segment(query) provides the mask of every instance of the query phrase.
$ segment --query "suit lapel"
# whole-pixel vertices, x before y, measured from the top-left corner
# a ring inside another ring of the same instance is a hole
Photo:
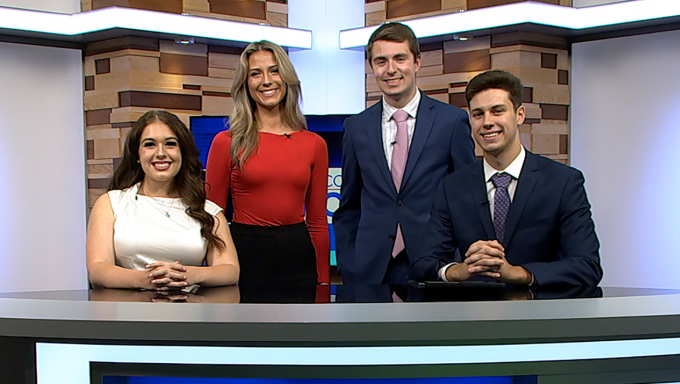
[[[470,183],[470,191],[473,203],[477,208],[478,213],[488,239],[490,240],[496,238],[492,220],[491,217],[485,180],[484,177],[483,165],[482,161],[478,161],[475,166],[471,174]]]
[[[511,239],[536,183],[539,178],[538,163],[535,155],[526,150],[526,157],[513,199],[506,222],[506,227],[503,247],[507,247]]]
[[[435,105],[432,100],[423,93],[421,93],[421,100],[418,108],[414,133],[411,144],[409,148],[408,156],[402,183],[402,187],[406,184],[416,165],[432,129],[434,121],[435,113],[433,109]]]
[[[386,160],[382,137],[382,100],[375,104],[377,105],[370,109],[370,113],[368,117],[367,132],[369,144],[376,159],[376,163],[387,184],[390,186],[390,190],[396,195],[396,189]]]

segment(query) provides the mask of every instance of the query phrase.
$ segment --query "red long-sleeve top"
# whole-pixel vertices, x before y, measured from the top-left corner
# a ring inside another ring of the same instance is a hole
[[[247,161],[243,170],[233,163],[230,154],[231,137],[228,131],[221,132],[214,138],[209,152],[206,170],[206,188],[207,198],[225,209],[229,192],[231,188],[233,206],[233,221],[242,224],[265,226],[276,226],[293,224],[305,221],[315,248],[318,282],[323,283],[330,283],[330,243],[326,211],[328,167],[328,153],[325,141],[316,134],[302,129],[288,135],[282,135],[260,132],[257,150]]]

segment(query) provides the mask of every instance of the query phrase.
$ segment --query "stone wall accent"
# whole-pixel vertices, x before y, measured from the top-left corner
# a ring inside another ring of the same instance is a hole
[[[467,110],[464,91],[468,81],[481,72],[491,69],[503,69],[513,73],[522,79],[525,89],[523,102],[527,111],[527,119],[520,129],[520,140],[529,151],[569,164],[569,113],[570,95],[569,80],[570,62],[568,41],[562,37],[525,32],[514,32],[477,37],[465,41],[453,40],[435,43],[421,44],[422,63],[417,82],[420,89],[431,97]],[[476,8],[517,2],[506,0],[442,0],[421,2],[417,0],[367,0],[365,5],[366,25],[374,25],[389,21],[399,21]],[[366,103],[367,107],[379,101],[381,96],[370,67],[366,61]],[[570,6],[571,0],[546,0],[542,2]],[[476,147],[476,155],[481,156],[481,149]],[[428,7],[417,6],[426,3]]]
[[[184,14],[228,20],[260,24],[264,23],[273,26],[287,27],[287,0],[81,0],[81,8],[82,12],[114,6],[180,14]]]
[[[104,193],[114,169],[114,164],[119,160],[126,135],[132,125],[142,114],[151,109],[164,109],[176,114],[188,127],[190,116],[228,115],[232,112],[233,106],[231,87],[241,48],[236,48],[201,44],[181,45],[173,41],[136,37],[126,37],[88,44],[85,51],[84,70],[86,89],[84,97],[87,130],[86,134],[89,202],[90,208],[98,196]]]
[[[527,0],[365,0],[366,25],[377,25],[389,21],[401,21],[411,19],[476,9],[508,4],[522,2]],[[556,5],[571,6],[572,0],[535,0],[533,1]]]

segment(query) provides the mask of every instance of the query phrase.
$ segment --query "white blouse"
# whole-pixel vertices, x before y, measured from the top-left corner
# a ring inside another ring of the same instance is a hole
[[[186,214],[187,207],[180,198],[163,198],[138,195],[139,183],[133,186],[124,190],[113,190],[108,192],[114,214],[114,245],[116,264],[127,269],[144,270],[145,266],[156,261],[174,262],[179,260],[182,265],[197,266],[202,265],[207,251],[207,242],[201,235],[199,222]],[[206,199],[205,210],[214,217],[222,210],[218,205]]]

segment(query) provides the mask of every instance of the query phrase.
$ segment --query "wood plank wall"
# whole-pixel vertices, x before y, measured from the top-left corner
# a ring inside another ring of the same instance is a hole
[[[229,115],[233,108],[231,89],[235,69],[242,49],[206,44],[181,45],[169,40],[129,36],[87,44],[84,56],[84,67],[87,161],[89,204],[90,208],[99,196],[104,193],[122,150],[126,135],[133,123],[148,109],[164,109],[177,114],[188,127],[190,116],[213,115]],[[287,26],[287,1],[225,0],[82,0],[83,11],[111,6],[120,6],[176,13],[189,13],[202,16],[256,23],[266,23],[278,26]]]
[[[287,0],[81,0],[81,8],[82,12],[115,6],[149,10],[172,13],[185,14],[236,21],[256,23],[265,23],[269,25],[287,27]]]
[[[524,104],[527,110],[527,119],[520,129],[520,138],[524,146],[531,151],[567,164],[570,160],[568,151],[570,129],[568,119],[570,99],[569,77],[570,63],[568,42],[565,38],[524,32],[515,32],[474,38],[467,41],[454,40],[421,45],[422,65],[418,75],[418,85],[426,94],[443,102],[467,109],[464,91],[468,81],[477,74],[490,69],[502,69],[510,71],[521,78],[525,86]],[[375,25],[390,21],[401,21],[429,16],[517,2],[520,0],[365,0],[365,25]],[[380,92],[367,62],[366,64],[366,105],[370,106],[380,100]],[[547,3],[566,6],[571,6],[571,0],[538,0]],[[477,155],[481,156],[481,148],[476,148]]]
[[[180,45],[172,41],[130,36],[88,44],[84,56],[86,132],[89,199],[90,207],[105,190],[121,151],[125,137],[133,122],[149,109],[165,109],[175,113],[188,125],[190,116],[230,114],[233,107],[231,87],[240,49],[202,44]],[[512,33],[500,35],[478,37],[466,42],[454,41],[422,45],[423,64],[418,77],[418,86],[430,96],[445,102],[465,108],[464,89],[469,79],[480,72],[493,68],[506,69],[520,76],[526,85],[524,101],[528,111],[527,122],[520,129],[522,143],[532,151],[568,164],[569,123],[569,48],[566,40],[557,37],[525,33]],[[281,26],[287,26],[287,0],[81,0],[83,11],[112,6],[130,7]],[[397,21],[488,6],[511,3],[518,0],[365,0],[366,25],[373,25],[388,21]],[[366,105],[371,105],[381,98],[369,68],[366,64]],[[548,3],[569,5],[570,0],[542,0]]]
[[[366,6],[366,25],[375,25],[380,24],[386,21],[398,21],[462,11],[521,2],[527,0],[365,0]],[[535,0],[533,1],[556,5],[571,6],[572,0]]]

